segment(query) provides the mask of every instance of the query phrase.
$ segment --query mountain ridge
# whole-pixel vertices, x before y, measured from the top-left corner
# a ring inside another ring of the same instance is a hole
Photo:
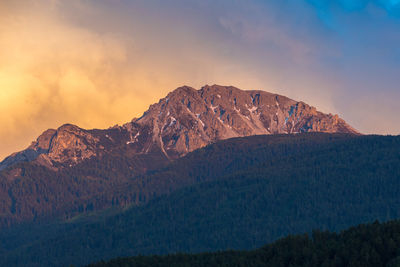
[[[301,101],[296,101],[284,96],[259,90],[241,90],[233,86],[207,85],[198,90],[188,86],[179,87],[151,106],[140,118],[136,118],[121,126],[116,126],[103,130],[97,129],[87,130],[71,124],[65,124],[57,129],[49,129],[44,132],[25,150],[14,153],[3,160],[0,164],[0,171],[21,162],[33,162],[54,170],[65,167],[70,167],[89,158],[103,155],[126,145],[129,154],[147,154],[161,150],[167,159],[175,159],[213,142],[230,138],[264,134],[285,134],[309,132],[345,133],[360,134],[337,115],[327,114],[318,111],[313,107]]]

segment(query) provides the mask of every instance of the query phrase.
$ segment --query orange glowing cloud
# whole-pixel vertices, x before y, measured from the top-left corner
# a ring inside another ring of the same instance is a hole
[[[52,8],[31,1],[34,12],[15,6],[1,12],[0,53],[0,137],[2,141],[0,147],[0,159],[13,152],[24,148],[45,129],[57,127],[65,123],[73,123],[85,128],[104,128],[129,121],[147,109],[148,105],[154,102],[171,90],[185,83],[196,86],[204,85],[207,80],[215,81],[215,69],[225,70],[222,66],[214,64],[202,69],[206,65],[211,62],[200,49],[191,46],[198,51],[180,51],[180,55],[171,53],[165,49],[154,49],[140,41],[141,36],[125,36],[109,33],[100,33],[83,28],[63,19],[57,12],[57,1],[43,1],[51,4]],[[160,40],[146,38],[148,42],[159,42]],[[232,74],[226,75],[227,82]]]

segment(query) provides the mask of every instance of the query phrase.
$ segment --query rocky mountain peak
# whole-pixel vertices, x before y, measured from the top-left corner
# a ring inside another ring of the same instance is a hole
[[[57,130],[53,129],[48,129],[39,136],[36,141],[32,142],[28,149],[31,149],[37,151],[48,151],[50,147],[51,142],[54,135],[56,134]]]
[[[258,90],[245,91],[231,86],[207,85],[198,90],[188,86],[179,87],[153,105],[140,117],[122,126],[118,126],[105,130],[85,130],[67,123],[56,130],[51,129],[44,132],[28,149],[10,156],[0,164],[0,170],[17,162],[37,160],[40,164],[53,166],[58,165],[71,166],[84,160],[116,150],[124,151],[129,155],[151,153],[155,151],[160,151],[169,159],[177,158],[213,142],[227,138],[266,134],[290,134],[306,132],[350,133],[357,134],[357,131],[336,115],[322,113],[306,103],[293,100],[283,96]]]
[[[15,153],[5,159],[0,165],[0,170],[20,162],[31,161],[35,160],[42,165],[53,167],[62,164],[67,164],[71,165],[96,155],[96,151],[99,145],[99,138],[94,137],[89,131],[82,129],[77,126],[70,124],[66,124],[56,129],[49,129],[42,133],[27,149],[17,153]]]
[[[230,86],[206,85],[199,90],[186,86],[179,87],[157,103],[152,105],[141,118],[134,120],[129,127],[129,131],[135,131],[135,135],[140,134],[140,128],[145,127],[151,136],[152,144],[156,144],[166,156],[171,158],[178,157],[215,141],[235,137],[263,134],[285,134],[307,132],[311,131],[357,133],[357,132],[336,115],[326,114],[317,111],[315,107],[310,106],[302,102],[298,102],[283,96],[258,90],[246,91]]]
[[[89,158],[97,154],[95,152],[99,139],[88,132],[74,125],[67,124],[62,126],[57,130],[52,139],[47,155],[48,159],[52,161],[61,163],[69,161],[75,163],[82,160]]]

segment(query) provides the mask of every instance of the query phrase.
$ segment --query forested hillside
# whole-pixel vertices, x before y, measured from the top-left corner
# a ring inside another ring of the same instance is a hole
[[[142,116],[120,126],[116,125],[107,129],[97,129],[87,130],[71,124],[65,124],[55,129],[45,130],[27,149],[12,154],[0,162],[0,228],[7,227],[20,223],[47,221],[56,218],[66,218],[89,211],[99,211],[109,207],[118,207],[145,202],[156,195],[163,194],[169,191],[169,187],[165,190],[140,189],[133,192],[123,192],[127,185],[137,188],[141,186],[135,178],[149,170],[155,170],[170,162],[207,145],[234,137],[242,137],[258,135],[295,134],[314,132],[360,134],[337,115],[320,113],[315,107],[278,95],[262,91],[245,91],[231,86],[207,85],[198,90],[187,86],[179,87],[151,106]]]
[[[381,224],[377,222],[351,228],[338,234],[326,231],[314,231],[310,234],[288,236],[262,248],[251,251],[232,251],[196,254],[175,254],[164,256],[140,256],[129,258],[124,258],[88,265],[88,267],[145,267],[150,266],[155,267],[184,266],[211,267],[224,266],[228,267],[289,266],[299,266],[309,267],[332,266],[373,267],[380,266],[395,267],[400,266],[400,221],[392,221]]]
[[[353,225],[378,220],[384,221],[400,217],[400,137],[336,135],[326,134],[306,134],[281,136],[257,136],[225,140],[201,149],[173,162],[169,166],[134,178],[132,182],[118,192],[122,195],[138,195],[142,202],[121,211],[116,210],[74,218],[66,222],[42,226],[13,228],[0,233],[0,238],[3,242],[0,256],[1,264],[11,266],[29,262],[33,266],[57,266],[67,264],[83,264],[102,259],[143,254],[162,254],[180,252],[200,252],[233,249],[253,249],[290,234],[310,232],[314,229],[329,230],[341,230]]]
[[[286,157],[286,153],[300,154],[304,151],[312,151],[329,142],[343,141],[357,136],[342,134],[317,134],[291,135],[257,136],[241,139],[234,139],[222,141],[209,147],[191,153],[186,157],[177,160],[171,164],[159,150],[150,154],[132,155],[129,149],[124,146],[114,150],[109,154],[89,159],[71,167],[55,171],[34,163],[28,162],[20,163],[9,169],[0,172],[0,228],[20,223],[32,221],[38,223],[56,218],[66,219],[81,213],[96,211],[111,207],[123,207],[129,205],[139,205],[148,201],[154,197],[169,193],[178,188],[229,174],[238,170],[252,166],[260,162],[273,160],[274,157]]]
[[[124,189],[127,183],[132,182],[134,177],[149,170],[159,168],[166,165],[169,161],[160,153],[144,155],[127,156],[126,151],[120,150],[112,154],[87,160],[75,166],[56,171],[37,164],[28,162],[20,163],[9,169],[0,172],[0,228],[10,227],[20,223],[25,223],[29,222],[40,223],[60,218],[65,219],[78,214],[104,209],[110,207],[119,207],[144,201],[139,195],[119,193],[120,188]]]

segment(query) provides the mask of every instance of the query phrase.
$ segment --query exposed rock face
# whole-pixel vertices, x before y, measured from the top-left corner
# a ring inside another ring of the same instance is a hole
[[[204,87],[199,90],[186,86],[178,88],[157,103],[150,106],[149,110],[145,112],[141,118],[135,119],[121,127],[115,127],[105,130],[85,130],[73,125],[65,125],[56,130],[47,130],[25,150],[14,154],[4,160],[0,165],[0,170],[19,162],[35,160],[39,163],[50,167],[71,166],[86,159],[122,148],[128,154],[144,154],[161,150],[167,158],[176,158],[216,141],[229,138],[265,134],[286,134],[307,132],[350,133],[358,134],[354,129],[336,115],[325,114],[302,102],[298,102],[283,96],[269,93],[264,91],[245,91],[232,87],[214,85]]]
[[[215,141],[229,138],[263,134],[276,134],[310,132],[325,132],[358,133],[336,115],[326,114],[319,112],[314,108],[302,102],[297,102],[286,97],[262,91],[245,91],[232,87],[214,85],[202,87],[199,91],[187,86],[178,88],[156,104],[150,106],[149,110],[141,117],[124,126],[135,136],[147,140],[146,145],[142,148],[142,152],[146,152],[152,144],[157,144],[168,157],[178,157]],[[141,129],[147,129],[144,134]],[[136,138],[130,142],[135,143]]]
[[[100,139],[85,131],[75,126],[71,125],[64,125],[58,129],[50,140],[48,151],[46,155],[49,159],[55,162],[66,162],[68,161],[76,163],[79,160],[83,160],[91,157],[96,155],[96,151],[99,145],[99,141]]]

